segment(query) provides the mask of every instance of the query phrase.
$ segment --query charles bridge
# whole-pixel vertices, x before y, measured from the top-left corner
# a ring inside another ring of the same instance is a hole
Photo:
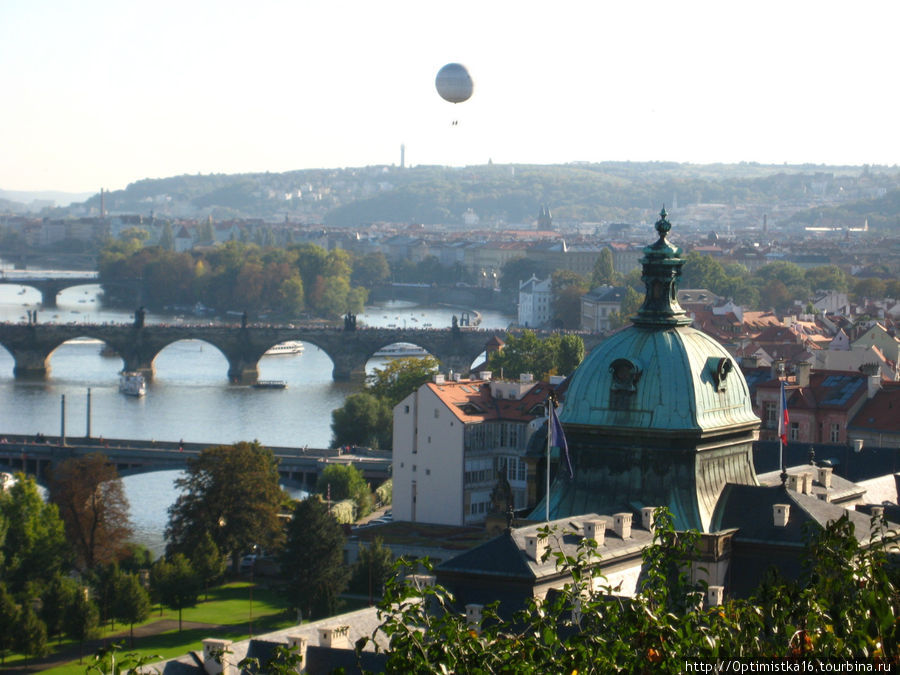
[[[201,340],[218,348],[227,359],[229,381],[240,384],[251,384],[257,381],[259,361],[269,348],[286,341],[303,341],[316,346],[330,357],[333,363],[332,378],[338,381],[364,377],[367,362],[379,349],[398,342],[411,343],[424,349],[439,361],[443,369],[466,374],[492,337],[504,338],[508,331],[465,328],[437,329],[358,328],[352,330],[320,326],[268,325],[107,324],[0,323],[0,345],[8,350],[15,360],[14,375],[18,378],[43,378],[49,375],[49,357],[55,349],[65,342],[77,338],[91,338],[101,340],[123,358],[124,370],[140,372],[152,379],[155,358],[166,346],[181,340]],[[601,335],[583,335],[587,352],[600,341]]]

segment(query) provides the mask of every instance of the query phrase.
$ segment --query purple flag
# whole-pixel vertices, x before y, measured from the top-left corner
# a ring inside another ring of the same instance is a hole
[[[570,476],[570,478],[574,478],[574,473],[570,457],[567,443],[562,426],[556,414],[555,407],[551,401],[550,408],[550,419],[551,445],[560,448],[561,456],[564,452],[566,462]]]

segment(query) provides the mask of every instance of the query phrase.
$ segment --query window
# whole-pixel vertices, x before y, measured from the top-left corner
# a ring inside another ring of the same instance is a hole
[[[830,438],[831,443],[840,443],[840,424],[836,423],[832,423],[831,425]]]
[[[439,418],[439,409],[434,409],[434,418],[437,419]]]
[[[405,405],[404,408],[404,412],[407,414],[409,414],[410,410],[410,406],[409,405]]]
[[[775,402],[768,401],[763,403],[764,412],[764,423],[767,428],[776,428],[777,420],[777,411]]]
[[[792,441],[796,441],[800,440],[799,429],[799,422],[792,422],[790,427],[790,431],[789,438]]]

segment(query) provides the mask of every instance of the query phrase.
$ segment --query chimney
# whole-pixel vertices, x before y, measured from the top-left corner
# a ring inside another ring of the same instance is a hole
[[[528,384],[533,383],[534,379],[532,373],[520,373],[520,383]]]
[[[646,530],[653,532],[654,527],[654,515],[655,507],[643,507],[641,510],[642,527]]]
[[[613,528],[617,536],[623,539],[627,539],[631,537],[632,513],[621,513],[613,514],[614,522]]]
[[[855,453],[860,453],[864,446],[864,439],[852,439],[853,449]]]
[[[584,537],[588,539],[592,539],[596,541],[598,548],[604,545],[606,528],[606,521],[602,519],[597,519],[595,520],[588,520],[583,522],[583,529]]]
[[[817,471],[818,473],[818,481],[821,486],[827,489],[830,489],[832,484],[832,477],[833,467],[818,467]]]
[[[470,603],[465,605],[466,617],[467,626],[479,634],[481,633],[481,626],[483,615],[483,605],[481,604]]]
[[[319,639],[319,646],[335,649],[351,649],[353,647],[349,639],[349,625],[337,626],[321,627],[318,629]]]
[[[870,510],[871,516],[873,519],[877,519],[879,520],[883,519],[884,511],[884,507],[880,505],[872,506]]]
[[[803,494],[812,494],[813,476],[812,472],[805,472],[801,474],[801,490]]]
[[[773,504],[773,514],[775,527],[784,527],[789,523],[790,504]]]
[[[227,653],[233,641],[226,639],[207,638],[202,641],[203,647],[203,667],[207,675],[237,675],[237,670],[235,666],[229,662]]]
[[[456,372],[455,371],[452,375],[452,380],[457,383],[459,383],[460,382],[462,378],[460,373]]]
[[[878,375],[869,375],[867,378],[867,399],[872,399],[882,387],[881,381],[881,377]]]
[[[796,364],[797,372],[796,378],[798,386],[802,387],[809,387],[811,364],[807,362],[800,362]]]
[[[787,476],[787,481],[786,485],[788,489],[798,492],[802,492],[802,480],[801,475],[797,474],[791,474]]]
[[[305,668],[308,642],[306,637],[298,635],[289,635],[287,637],[289,650],[290,649],[300,656],[302,665],[298,666],[298,673],[300,669]]]
[[[724,586],[718,585],[710,585],[707,587],[706,598],[706,607],[713,607],[720,606],[723,604],[724,592]]]
[[[492,371],[484,370],[485,371],[480,371],[478,374],[479,379],[483,380],[484,381],[490,381],[492,376]]]
[[[434,575],[418,574],[414,574],[406,576],[405,581],[408,586],[416,590],[420,591],[425,588],[434,586],[436,582],[436,578]]]
[[[780,359],[776,359],[772,361],[771,370],[771,378],[776,379],[783,375],[785,371],[785,365],[784,360]]]
[[[528,535],[526,538],[526,553],[531,560],[540,563],[544,555],[548,548],[548,542],[546,537],[539,538],[537,535]]]
[[[831,498],[830,494],[826,492],[822,492],[817,495],[817,496],[821,501],[830,502]]]
[[[758,367],[758,357],[754,355],[742,356],[741,363],[744,368],[754,368]]]
[[[444,384],[445,381],[445,377],[443,373],[434,373],[433,378],[433,382],[436,384],[440,385]]]

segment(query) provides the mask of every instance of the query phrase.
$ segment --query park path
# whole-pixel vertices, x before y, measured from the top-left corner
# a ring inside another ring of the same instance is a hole
[[[58,651],[40,659],[30,659],[28,667],[20,666],[13,668],[0,668],[0,673],[14,675],[43,672],[50,669],[70,663],[79,659],[79,647],[75,645],[62,651]],[[80,651],[83,658],[83,664],[86,669],[96,651],[118,641],[125,641],[119,653],[129,653],[129,646],[130,630],[126,630],[101,639],[86,641]],[[178,619],[162,619],[154,622],[135,627],[134,632],[135,639],[154,635],[178,629]],[[200,622],[182,621],[182,630],[208,628],[211,633],[223,627],[213,624]]]

